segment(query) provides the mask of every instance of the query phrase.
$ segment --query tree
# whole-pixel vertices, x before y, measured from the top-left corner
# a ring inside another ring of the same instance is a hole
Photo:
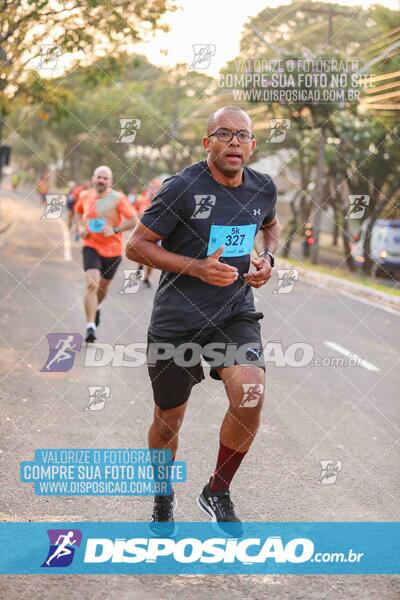
[[[44,77],[35,70],[39,64],[46,65],[59,58],[59,54],[70,55],[69,69],[73,70],[78,63],[88,66],[88,75],[105,77],[106,72],[89,71],[95,56],[103,56],[112,65],[113,57],[118,55],[131,43],[146,38],[158,29],[167,29],[160,21],[164,13],[176,9],[170,0],[149,0],[145,2],[128,0],[73,0],[63,3],[51,0],[3,0],[0,17],[0,61],[2,68],[0,83],[0,143],[2,126],[6,117],[12,109],[20,107],[22,103],[36,102],[44,113],[55,120],[64,114],[65,92],[61,83],[55,87],[49,79]]]
[[[114,67],[108,76],[100,79],[91,75],[105,71],[104,58],[89,66],[77,67],[64,83],[62,78],[52,80],[53,88],[65,90],[65,98],[59,102],[60,118],[53,119],[40,106],[34,118],[30,118],[32,107],[22,107],[11,116],[8,126],[15,131],[12,138],[15,151],[23,169],[33,164],[37,172],[57,161],[62,165],[59,171],[59,184],[62,188],[69,179],[81,181],[90,177],[96,165],[106,163],[112,168],[116,184],[127,190],[133,187],[141,189],[146,186],[148,179],[165,172],[173,173],[201,157],[201,139],[204,132],[205,122],[196,118],[197,110],[204,107],[214,85],[213,80],[198,72],[189,70],[182,65],[172,69],[162,69],[150,64],[145,57],[137,55],[121,55],[114,62]],[[139,119],[141,124],[133,143],[118,143],[121,118]]]
[[[357,155],[360,162],[371,153],[369,146],[375,143],[379,146],[382,137],[375,123],[372,136],[363,150],[367,154],[361,157],[355,149],[356,145],[354,137],[359,126],[367,134],[372,116],[365,114],[361,125],[356,125],[357,104],[323,104],[315,102],[301,102],[287,101],[279,103],[266,102],[265,111],[258,110],[257,118],[291,118],[291,127],[284,146],[296,149],[297,153],[288,169],[295,167],[300,177],[300,190],[291,200],[292,218],[288,224],[284,252],[289,253],[292,239],[302,229],[305,222],[313,221],[313,237],[318,238],[319,220],[322,211],[330,204],[337,219],[336,233],[342,230],[346,261],[349,268],[353,268],[351,256],[349,223],[345,218],[348,208],[348,197],[358,185],[357,168],[350,169]],[[295,1],[284,8],[267,8],[251,20],[242,36],[240,57],[227,67],[226,72],[235,73],[240,65],[244,68],[248,59],[328,56],[339,59],[346,47],[346,57],[360,57],[371,44],[371,39],[380,39],[387,26],[393,27],[400,13],[381,7],[365,10],[360,7],[347,7],[319,2],[301,2]],[[385,159],[386,191],[389,173],[397,174],[395,161]],[[382,209],[389,199],[385,191],[386,200],[373,205],[372,214]],[[351,124],[347,130],[340,123],[341,116]],[[280,145],[269,144],[268,152],[281,149]],[[318,244],[314,244],[313,262],[317,261]],[[375,178],[373,185],[379,190],[382,182]],[[370,170],[374,168],[370,158],[366,162]],[[375,53],[382,47],[380,41],[374,49]],[[383,191],[375,192],[373,203]],[[388,154],[383,151],[380,159]],[[348,136],[341,141],[341,135]],[[256,96],[252,103],[258,102]]]

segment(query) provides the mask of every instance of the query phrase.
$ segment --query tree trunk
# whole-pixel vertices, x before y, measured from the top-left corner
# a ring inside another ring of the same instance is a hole
[[[376,221],[385,205],[386,199],[381,190],[375,195],[382,197],[381,202],[377,201],[369,212],[368,216],[369,220],[365,231],[365,235],[363,249],[363,253],[364,261],[362,266],[362,270],[365,275],[371,275],[373,268],[375,264],[371,255],[371,237],[372,231]]]
[[[291,201],[290,204],[293,215],[293,217],[289,224],[289,231],[286,239],[283,245],[282,251],[282,255],[287,258],[289,256],[292,242],[298,228],[298,212],[296,208],[296,201],[298,197],[300,192],[296,191],[294,196]]]
[[[333,235],[333,239],[332,244],[335,248],[338,244],[339,232],[339,211],[338,194],[336,188],[336,175],[328,177],[328,196],[330,196],[330,204],[333,210],[334,218]]]
[[[316,209],[314,212],[312,226],[313,224],[313,231],[314,243],[311,247],[311,264],[318,264],[319,240],[319,236],[322,213],[323,191],[323,181],[325,165],[325,144],[324,127],[321,126],[320,131],[318,149],[317,178],[315,193],[315,199]]]
[[[348,211],[347,204],[344,200],[348,197],[349,192],[348,181],[345,179],[342,184],[343,188],[343,194],[341,191],[342,202],[340,214],[341,220],[340,227],[342,231],[342,236],[344,252],[344,256],[346,264],[350,272],[356,271],[352,255],[351,248],[352,241],[351,236],[349,229],[349,222],[346,216]]]

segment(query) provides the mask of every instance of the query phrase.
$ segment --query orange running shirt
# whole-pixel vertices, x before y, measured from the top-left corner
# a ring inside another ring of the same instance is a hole
[[[139,217],[141,217],[145,211],[151,204],[151,199],[150,195],[148,191],[144,191],[144,192],[138,194],[138,195],[134,204],[136,210],[137,210]]]
[[[74,208],[75,212],[81,214],[83,219],[83,223],[89,233],[87,237],[83,239],[83,246],[92,247],[103,257],[122,256],[122,233],[117,233],[107,237],[100,232],[93,232],[93,228],[99,229],[99,221],[93,221],[104,219],[107,225],[112,227],[119,226],[123,218],[128,219],[132,218],[136,212],[124,195],[112,190],[104,197],[99,198],[94,189],[88,189],[81,192]]]
[[[73,201],[76,202],[79,198],[80,193],[84,190],[87,190],[87,186],[85,185],[78,185],[73,189],[71,193],[73,198]]]

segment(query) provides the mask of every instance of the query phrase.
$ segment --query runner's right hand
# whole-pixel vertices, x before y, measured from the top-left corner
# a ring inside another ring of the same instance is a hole
[[[194,270],[194,276],[209,284],[221,287],[225,287],[230,285],[238,279],[238,268],[219,262],[219,258],[223,251],[225,246],[222,246],[206,258],[197,261]]]
[[[78,225],[78,232],[81,238],[85,238],[87,237],[89,233],[86,227],[82,225]]]

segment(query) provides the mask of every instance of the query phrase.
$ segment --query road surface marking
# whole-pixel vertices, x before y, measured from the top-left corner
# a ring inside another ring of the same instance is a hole
[[[400,311],[398,311],[389,307],[383,306],[379,303],[364,299],[357,296],[349,292],[345,291],[341,291],[340,293],[345,296],[363,303],[380,309],[400,317]]]
[[[63,240],[63,244],[64,260],[68,262],[72,261],[71,248],[71,241],[69,229],[64,221],[60,219],[56,220],[60,224],[62,232]]]
[[[381,370],[376,366],[365,359],[361,357],[340,345],[334,342],[328,341],[324,341],[324,344],[330,348],[349,358],[351,356],[358,359],[359,363],[358,364],[366,369],[370,371],[374,371],[376,372]]]

